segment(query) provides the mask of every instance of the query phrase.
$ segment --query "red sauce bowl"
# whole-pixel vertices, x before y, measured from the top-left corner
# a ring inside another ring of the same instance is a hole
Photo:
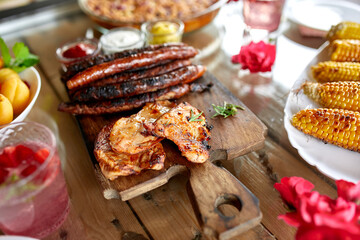
[[[56,50],[56,54],[58,59],[61,64],[64,71],[66,71],[68,66],[75,63],[86,59],[95,56],[99,54],[101,50],[101,46],[100,41],[94,38],[93,39],[83,38],[78,38],[78,39],[68,42],[64,44]]]

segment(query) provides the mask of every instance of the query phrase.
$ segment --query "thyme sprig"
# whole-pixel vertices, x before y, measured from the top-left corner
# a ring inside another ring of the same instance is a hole
[[[213,108],[215,111],[216,113],[211,117],[213,118],[217,116],[222,116],[225,118],[230,117],[228,116],[233,116],[237,114],[237,109],[244,110],[244,108],[240,106],[234,104],[230,104],[226,102],[225,101],[223,106],[218,106],[214,104],[212,104]]]

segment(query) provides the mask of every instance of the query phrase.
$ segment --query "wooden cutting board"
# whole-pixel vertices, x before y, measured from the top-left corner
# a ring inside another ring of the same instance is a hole
[[[210,154],[210,160],[202,164],[191,163],[182,157],[176,145],[167,139],[162,141],[166,153],[165,168],[159,171],[151,170],[146,170],[137,175],[119,177],[113,181],[107,180],[102,174],[93,153],[95,138],[104,125],[121,117],[130,115],[138,111],[117,114],[97,116],[76,116],[94,166],[96,175],[104,190],[104,198],[121,198],[124,202],[167,183],[172,176],[183,173],[189,177],[188,191],[195,212],[201,224],[208,234],[216,238],[227,239],[247,230],[258,224],[261,219],[261,213],[258,204],[258,200],[234,177],[224,169],[213,164],[214,161],[232,159],[263,147],[267,129],[263,123],[235,97],[210,73],[206,72],[203,77],[197,80],[198,82],[213,83],[213,87],[208,91],[201,93],[191,93],[176,101],[186,101],[203,112],[209,124],[213,126],[209,143],[211,147]],[[211,104],[221,105],[225,102],[245,107],[244,111],[239,110],[237,115],[225,119],[221,117],[211,118],[215,113]],[[218,209],[221,204],[231,204],[239,210],[239,214],[231,217],[226,216]]]

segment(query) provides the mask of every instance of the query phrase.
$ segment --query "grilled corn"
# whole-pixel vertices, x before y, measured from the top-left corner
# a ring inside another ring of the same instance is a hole
[[[346,21],[333,26],[332,26],[327,35],[327,39],[330,41],[333,41],[337,39],[360,39],[360,24],[358,23]]]
[[[329,143],[334,144],[347,149],[360,152],[360,113],[341,109],[328,109],[321,108],[317,109],[305,109],[300,111],[294,115],[291,121],[292,125],[303,132]]]
[[[360,81],[360,63],[347,62],[343,62],[325,61],[326,62],[321,62],[311,67],[311,70],[313,78],[319,82],[345,81]]]
[[[331,59],[332,61],[347,62],[360,62],[360,40],[355,40],[351,39],[349,40],[337,40],[333,41],[332,46],[332,50]]]
[[[302,85],[303,90],[306,95],[318,103],[323,107],[330,108],[337,108],[355,111],[360,111],[360,82],[352,82],[337,82],[321,83],[307,82]]]

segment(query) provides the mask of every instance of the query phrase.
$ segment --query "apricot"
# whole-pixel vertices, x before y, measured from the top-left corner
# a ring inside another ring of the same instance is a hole
[[[10,102],[4,95],[0,94],[0,125],[10,123],[13,119],[13,108]]]
[[[26,84],[21,80],[19,78],[15,94],[15,96],[12,103],[14,114],[15,115],[17,115],[21,113],[27,106],[29,102],[30,96],[30,91]]]
[[[7,97],[12,104],[15,97],[16,91],[19,81],[19,79],[17,78],[8,78],[2,83],[0,91],[0,94],[2,94],[6,97]]]
[[[1,69],[0,70],[0,84],[4,83],[5,81],[9,79],[14,78],[20,79],[20,76],[13,70],[9,68],[3,68]]]

